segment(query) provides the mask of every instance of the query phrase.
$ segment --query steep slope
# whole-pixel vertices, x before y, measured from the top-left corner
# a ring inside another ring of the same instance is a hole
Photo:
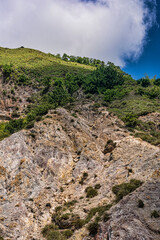
[[[112,191],[112,187],[117,184],[130,181],[130,179],[136,179],[145,182],[138,190],[130,195],[123,198],[118,205],[113,206],[110,211],[111,219],[106,223],[99,219],[101,226],[95,239],[140,239],[143,233],[143,239],[160,239],[159,230],[160,218],[151,218],[151,213],[155,210],[160,213],[159,199],[160,153],[160,149],[134,137],[130,136],[128,131],[124,128],[124,124],[115,116],[109,113],[106,108],[99,108],[96,112],[92,103],[76,105],[78,110],[70,111],[60,108],[49,113],[42,121],[35,124],[34,128],[18,132],[0,142],[0,193],[1,197],[0,212],[0,223],[1,235],[6,239],[44,239],[41,233],[46,224],[50,224],[57,206],[65,206],[62,210],[63,214],[68,213],[78,216],[82,219],[85,219],[90,210],[96,207],[111,203],[113,204],[115,197]],[[78,230],[74,230],[73,239],[92,239],[92,236],[88,237],[87,223]],[[97,194],[92,198],[87,198],[85,189],[90,186],[94,187],[99,184]],[[143,200],[145,205],[144,211],[137,207],[137,202],[139,198]],[[109,139],[116,143],[113,148],[104,147]],[[91,223],[96,215],[90,218]]]
[[[11,240],[64,240],[68,239],[75,240],[124,240],[131,239],[160,240],[160,130],[159,126],[160,114],[160,89],[159,80],[143,78],[137,82],[112,63],[105,64],[100,62],[97,69],[93,66],[64,61],[50,54],[46,54],[36,50],[22,48],[16,49],[10,49],[0,48],[0,141],[0,182],[0,239]]]

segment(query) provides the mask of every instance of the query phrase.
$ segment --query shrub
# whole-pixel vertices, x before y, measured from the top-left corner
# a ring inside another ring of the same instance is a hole
[[[91,236],[95,236],[97,234],[99,227],[99,225],[97,221],[94,222],[89,224],[88,227],[89,233]]]
[[[30,129],[34,127],[35,121],[34,120],[30,122],[26,125],[26,129]]]
[[[9,78],[11,74],[12,70],[12,65],[9,64],[5,64],[2,68],[3,70],[3,74],[4,78]]]
[[[42,230],[42,235],[45,237],[47,237],[48,234],[53,231],[57,230],[59,228],[53,223],[51,224],[49,224],[45,226]]]
[[[77,230],[81,228],[82,228],[85,223],[85,220],[81,219],[77,219],[74,224],[74,225]]]
[[[105,146],[105,148],[103,152],[104,154],[112,152],[115,148],[116,147],[116,143],[114,143],[111,139],[109,140],[108,140]]]
[[[160,217],[159,213],[155,210],[153,212],[152,210],[151,217],[158,218]]]
[[[122,198],[135,190],[142,185],[142,182],[140,180],[132,179],[131,179],[129,183],[121,183],[123,184],[113,186],[112,190],[113,192],[116,196],[116,202],[120,201]]]
[[[143,208],[144,206],[144,205],[143,201],[139,199],[138,202],[138,206],[139,208]]]
[[[159,78],[154,81],[154,85],[160,86],[160,78]]]
[[[11,120],[6,124],[5,129],[7,132],[8,130],[10,134],[11,132],[11,134],[22,129],[24,126],[24,124],[23,119],[18,119],[16,120]]]
[[[85,190],[87,199],[88,198],[92,198],[98,195],[98,193],[96,189],[90,186],[91,187],[87,187]]]
[[[141,86],[144,87],[148,87],[150,84],[150,80],[146,78],[142,78],[141,81]]]
[[[62,233],[67,239],[71,237],[73,234],[74,233],[70,230],[66,230],[63,232]]]
[[[11,115],[12,118],[16,118],[20,117],[19,113],[16,112],[18,111],[14,111]]]
[[[113,89],[107,89],[104,93],[104,100],[108,102],[110,102],[117,99],[121,99],[125,97],[129,92],[130,91],[121,87],[117,87]]]
[[[80,181],[79,182],[82,186],[84,182],[87,178],[88,176],[88,173],[84,172],[82,177]]]
[[[108,213],[105,213],[103,217],[103,221],[106,222],[110,219],[110,217]]]
[[[127,128],[128,127],[134,128],[137,124],[137,120],[138,116],[133,113],[129,113],[131,114],[127,114],[123,119],[123,120],[126,124]]]
[[[56,212],[60,212],[62,210],[62,206],[57,206],[55,209]]]
[[[61,218],[61,219],[65,220],[68,220],[70,217],[70,213],[66,213],[62,215]]]
[[[47,238],[47,240],[65,240],[66,239],[62,233],[58,231],[50,231],[52,232],[48,233]]]
[[[28,77],[25,75],[23,74],[19,76],[18,80],[20,84],[26,84],[28,81]]]
[[[66,204],[63,204],[67,207],[69,207],[74,206],[77,202],[77,200],[73,200],[69,202],[64,203]]]

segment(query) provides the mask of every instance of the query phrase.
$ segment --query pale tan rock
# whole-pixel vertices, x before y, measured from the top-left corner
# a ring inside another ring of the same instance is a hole
[[[33,129],[18,132],[0,142],[0,228],[5,239],[18,240],[42,240],[41,230],[46,224],[50,223],[55,207],[76,199],[77,201],[72,210],[82,218],[86,216],[88,210],[99,205],[111,202],[115,197],[112,191],[112,187],[116,184],[127,182],[133,178],[144,181],[145,183],[159,181],[160,157],[160,149],[130,135],[124,127],[123,122],[113,115],[108,113],[105,108],[99,109],[98,115],[93,111],[90,104],[83,105],[78,107],[81,114],[77,113],[77,118],[73,117],[71,113],[65,109],[59,107],[56,111],[52,111],[48,114],[50,117],[36,123]],[[85,191],[86,187],[91,186],[95,187],[96,183],[101,185],[97,196],[87,201]],[[110,139],[116,142],[116,148],[110,153],[105,154],[103,153],[106,142]],[[76,231],[73,239],[87,239],[88,231],[84,228]],[[133,229],[125,222],[121,230],[122,240],[128,230],[131,233]],[[143,226],[147,229],[143,232],[148,231],[147,225],[143,225],[143,218],[139,220],[134,216],[134,226]],[[88,173],[88,177],[84,181],[83,185],[79,183],[84,172]],[[150,201],[157,196],[153,194]],[[144,186],[143,190],[145,195],[146,188]],[[125,213],[122,206],[122,215]],[[113,214],[117,214],[115,210],[113,210]],[[132,197],[136,197],[133,192]],[[104,229],[109,230],[104,225]],[[114,233],[116,235],[116,227]]]

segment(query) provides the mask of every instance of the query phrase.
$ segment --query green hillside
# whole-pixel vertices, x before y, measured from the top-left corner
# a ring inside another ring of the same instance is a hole
[[[160,80],[146,78],[136,81],[129,75],[123,72],[120,68],[109,62],[107,65],[100,65],[96,68],[90,65],[79,64],[78,62],[64,61],[51,54],[46,54],[39,51],[25,48],[12,49],[0,48],[0,67],[2,75],[3,86],[10,86],[11,90],[10,92],[15,94],[18,89],[28,87],[34,91],[27,100],[26,108],[24,109],[24,113],[13,114],[12,119],[8,122],[2,122],[0,125],[0,140],[23,128],[31,128],[35,121],[41,120],[42,116],[47,114],[48,110],[61,106],[74,109],[74,105],[76,105],[76,101],[85,101],[94,102],[96,109],[104,105],[108,107],[108,110],[114,113],[126,123],[126,127],[135,135],[153,144],[160,145],[160,130],[154,122],[142,122],[138,117],[154,112],[160,112]],[[20,103],[15,100],[18,109]],[[6,94],[4,89],[1,89],[4,95]],[[83,98],[78,98],[80,92]]]

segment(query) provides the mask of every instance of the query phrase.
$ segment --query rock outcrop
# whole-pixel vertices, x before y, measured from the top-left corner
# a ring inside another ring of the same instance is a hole
[[[34,128],[18,132],[0,142],[0,234],[6,240],[38,240],[43,239],[41,232],[43,227],[50,222],[56,207],[71,201],[76,200],[73,211],[83,219],[89,210],[94,207],[107,203],[111,203],[115,198],[111,188],[116,184],[128,181],[135,178],[144,182],[142,186],[134,192],[127,196],[110,209],[110,219],[107,223],[101,222],[100,229],[95,239],[123,240],[132,239],[152,239],[156,240],[160,239],[160,218],[151,218],[151,212],[155,210],[160,213],[159,197],[160,189],[160,149],[141,140],[130,136],[129,132],[125,129],[123,122],[113,115],[107,112],[106,108],[100,108],[95,112],[91,104],[86,104],[77,106],[77,111],[68,111],[62,108],[50,112],[42,121],[35,124]],[[86,199],[85,187],[94,186],[99,183],[98,195],[91,199]],[[84,226],[81,230],[76,230],[72,239],[92,239],[92,237],[87,237],[88,232]],[[108,152],[104,151],[107,141],[112,139],[115,147]],[[145,206],[143,210],[137,207],[137,199],[142,199]],[[86,178],[81,185],[83,173],[87,173]]]

